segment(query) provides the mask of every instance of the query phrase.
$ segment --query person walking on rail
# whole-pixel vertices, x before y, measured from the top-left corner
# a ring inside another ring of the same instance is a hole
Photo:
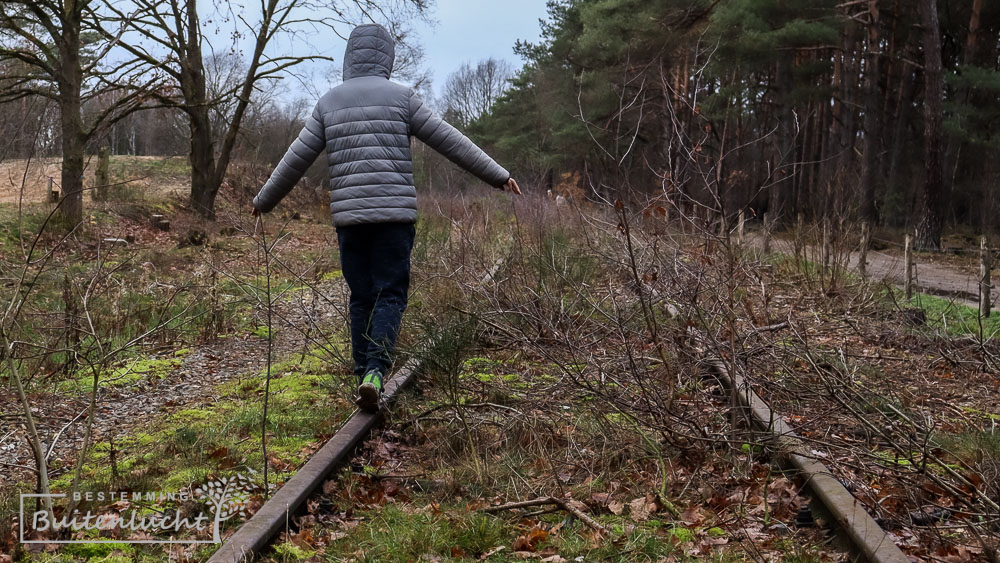
[[[395,344],[407,302],[410,277],[410,256],[414,240],[417,208],[409,137],[416,137],[492,187],[522,193],[508,171],[424,104],[413,89],[389,80],[395,59],[395,44],[389,32],[377,23],[356,27],[349,37],[343,64],[343,83],[329,90],[319,100],[304,127],[253,201],[254,216],[271,211],[290,191],[325,147],[329,165],[332,219],[337,231],[342,271],[350,291],[349,310],[354,371],[358,379],[358,406],[369,411],[377,411],[385,380],[390,372]]]

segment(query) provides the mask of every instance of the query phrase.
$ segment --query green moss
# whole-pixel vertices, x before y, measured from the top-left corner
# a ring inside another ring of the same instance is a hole
[[[281,557],[283,561],[300,561],[309,559],[315,556],[316,552],[311,550],[305,550],[290,542],[285,542],[274,546],[274,551],[277,556]]]
[[[177,491],[194,484],[201,483],[206,480],[211,470],[204,467],[196,467],[186,468],[182,467],[180,468],[173,468],[169,475],[163,480],[163,490],[168,491]]]
[[[696,537],[695,533],[691,529],[678,527],[674,527],[667,531],[669,537],[674,541],[679,543],[684,542],[690,542],[694,541]]]
[[[149,424],[146,429],[151,430],[116,440],[116,450],[121,452],[117,462],[118,475],[113,477],[107,460],[110,448],[106,442],[97,443],[83,471],[83,490],[105,490],[109,487],[132,484],[165,491],[176,491],[204,481],[210,476],[226,475],[238,471],[247,475],[246,468],[260,469],[264,462],[260,449],[262,406],[259,400],[247,400],[247,388],[258,389],[264,375],[257,374],[243,380],[220,385],[215,391],[216,400],[208,405],[184,409]],[[320,387],[331,386],[328,363],[318,354],[310,354],[302,361],[276,362],[267,425],[269,440],[269,459],[288,465],[272,466],[272,483],[288,479],[308,457],[308,446],[345,416],[350,404],[337,399],[347,393],[339,386],[331,392]],[[54,490],[69,490],[71,475],[65,474],[53,481]]]
[[[341,279],[343,278],[343,274],[341,270],[334,270],[321,275],[320,281],[324,282],[329,281]]]
[[[262,325],[254,328],[251,332],[251,334],[261,339],[267,340],[275,331],[273,329],[269,330],[267,326]]]
[[[981,410],[970,407],[961,407],[961,410],[973,414],[980,415],[991,420],[996,421],[1000,421],[1000,414],[991,413]]]
[[[206,421],[211,420],[218,416],[218,411],[206,408],[191,408],[178,411],[171,415],[171,419],[180,422]]]
[[[711,527],[706,532],[708,536],[715,538],[725,537],[728,534],[725,530],[719,527]]]
[[[621,423],[625,422],[625,417],[620,413],[614,412],[616,413],[608,413],[604,414],[604,418],[608,421],[614,423]]]
[[[117,551],[123,554],[135,552],[135,548],[131,544],[123,543],[69,543],[63,545],[61,550],[63,554],[82,558],[90,560],[97,559],[101,561],[114,561],[114,559],[105,559],[109,557],[116,557],[111,555],[113,552]],[[128,557],[123,559],[129,561]]]
[[[489,383],[493,381],[495,377],[493,373],[478,372],[476,373],[467,374],[463,374],[459,377],[462,379],[472,378],[484,383]]]
[[[136,446],[141,447],[150,446],[156,442],[157,438],[151,434],[140,432],[131,436],[129,441]]]
[[[181,366],[181,361],[179,357],[169,357],[167,358],[146,358],[126,362],[114,368],[110,372],[99,377],[99,384],[100,388],[115,387],[124,387],[144,381],[163,378]],[[59,390],[65,392],[88,393],[93,389],[93,373],[88,369],[81,369],[75,379],[64,381],[57,386]]]

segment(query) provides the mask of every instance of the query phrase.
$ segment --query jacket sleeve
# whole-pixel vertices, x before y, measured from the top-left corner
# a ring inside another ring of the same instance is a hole
[[[296,139],[291,145],[269,178],[253,201],[254,208],[264,213],[271,211],[292,189],[316,159],[326,143],[322,116],[317,105]]]
[[[459,131],[427,107],[416,93],[411,90],[409,103],[410,109],[410,133],[455,163],[493,187],[500,188],[512,177],[508,171],[497,163],[480,148]]]

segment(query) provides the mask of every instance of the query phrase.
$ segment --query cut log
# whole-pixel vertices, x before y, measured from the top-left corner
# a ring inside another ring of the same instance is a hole
[[[153,214],[150,218],[150,223],[153,228],[162,231],[170,231],[170,222],[162,215],[157,214]]]
[[[129,242],[125,239],[121,238],[104,238],[102,241],[102,246],[110,248],[120,247],[124,247],[128,246]]]

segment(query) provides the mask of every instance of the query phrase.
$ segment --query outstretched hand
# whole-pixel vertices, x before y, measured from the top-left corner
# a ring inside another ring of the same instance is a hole
[[[505,191],[509,191],[517,195],[523,195],[515,179],[512,177],[504,184],[503,188]]]
[[[259,217],[261,214],[260,210],[255,207],[252,207],[251,211],[251,215],[254,217]]]

